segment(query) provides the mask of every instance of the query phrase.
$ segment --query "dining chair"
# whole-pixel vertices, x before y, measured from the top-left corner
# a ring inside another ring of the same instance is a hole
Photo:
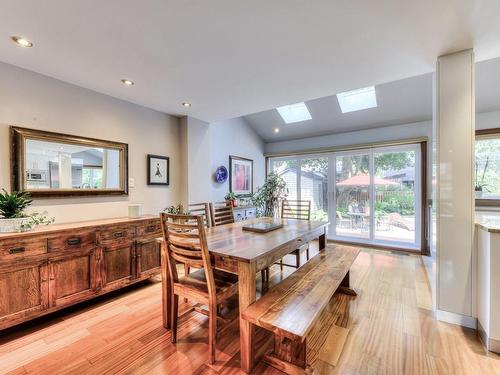
[[[233,274],[212,268],[206,237],[204,221],[202,215],[178,215],[161,213],[161,224],[164,237],[168,271],[172,284],[170,296],[172,308],[170,317],[171,327],[171,343],[177,343],[178,312],[179,296],[186,297],[199,303],[195,310],[208,316],[209,324],[209,335],[208,339],[210,356],[209,361],[212,365],[215,361],[215,351],[217,332],[217,319],[224,320],[217,315],[218,306],[238,293],[238,276]],[[189,274],[179,277],[176,267],[177,263],[187,264],[198,269]],[[207,306],[208,310],[202,309],[201,306]]]
[[[210,212],[209,203],[197,203],[189,204],[188,206],[188,210],[190,215],[200,215],[203,217],[204,225],[208,228],[212,225],[211,223]]]
[[[227,206],[225,202],[211,202],[210,205],[211,218],[213,227],[229,224],[235,223],[233,210],[233,206]],[[261,270],[261,278],[263,283],[267,283],[269,279],[269,268],[264,268],[266,269]]]
[[[188,204],[188,211],[190,215],[202,215],[204,224],[208,229],[211,225],[210,214],[209,203],[196,203],[192,204]],[[184,270],[186,275],[190,273],[190,267],[186,264],[184,264]]]
[[[216,226],[228,224],[231,224],[235,222],[234,218],[233,207],[228,205],[224,202],[210,202],[210,211],[211,225]]]
[[[283,200],[281,207],[281,219],[288,219],[305,220],[309,221],[311,216],[311,201],[307,200]],[[296,265],[283,264],[283,259],[280,260],[280,267],[283,271],[283,265],[296,268],[300,268],[300,255],[303,250],[307,251],[306,252],[306,256],[307,262],[309,259],[309,242],[299,248],[294,250],[289,254],[294,254],[296,258]]]

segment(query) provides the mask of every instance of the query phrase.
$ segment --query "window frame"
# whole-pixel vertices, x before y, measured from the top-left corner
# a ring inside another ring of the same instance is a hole
[[[483,129],[475,131],[474,147],[474,165],[476,158],[475,149],[476,141],[482,137],[486,138],[488,136],[497,135],[500,140],[500,128],[491,128],[489,129]],[[500,198],[498,199],[479,198],[475,198],[475,204],[476,208],[479,207],[500,207]],[[474,177],[473,181],[474,187],[476,182]],[[475,195],[475,188],[474,193]]]

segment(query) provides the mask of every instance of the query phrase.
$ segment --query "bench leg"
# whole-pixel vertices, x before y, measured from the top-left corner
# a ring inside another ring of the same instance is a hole
[[[351,288],[350,287],[350,271],[348,271],[346,275],[340,285],[337,291],[344,294],[353,296],[357,296],[357,293]]]
[[[280,370],[281,371],[291,375],[298,375],[311,374],[313,373],[312,368],[309,367],[306,362],[306,339],[302,342],[298,341],[294,341],[282,336],[275,335],[274,351],[265,355],[264,360],[266,363]]]
[[[319,251],[321,251],[325,249],[326,247],[326,229],[325,227],[324,233],[319,236]]]

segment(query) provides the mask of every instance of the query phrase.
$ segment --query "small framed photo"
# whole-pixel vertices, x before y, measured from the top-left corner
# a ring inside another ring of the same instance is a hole
[[[148,185],[169,185],[169,157],[147,154],[148,182],[147,180]]]
[[[230,172],[230,192],[232,192],[237,196],[241,197],[250,196],[253,192],[253,160],[235,156],[229,156]]]

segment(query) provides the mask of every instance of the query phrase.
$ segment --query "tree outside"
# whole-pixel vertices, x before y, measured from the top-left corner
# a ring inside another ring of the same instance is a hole
[[[486,138],[484,139],[477,139],[475,146],[475,154],[476,158],[475,167],[475,182],[476,198],[498,198],[500,195],[500,155],[498,151],[500,148],[500,138]]]

